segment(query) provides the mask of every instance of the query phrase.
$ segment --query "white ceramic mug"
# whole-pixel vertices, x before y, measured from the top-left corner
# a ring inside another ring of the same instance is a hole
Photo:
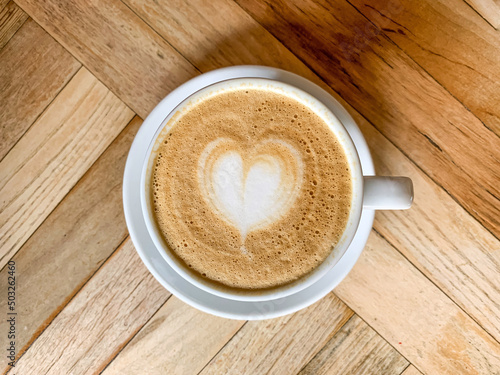
[[[193,285],[211,294],[227,299],[241,301],[268,301],[286,297],[296,293],[310,286],[319,280],[335,266],[346,252],[357,230],[363,208],[368,209],[406,209],[411,206],[413,198],[413,189],[411,180],[406,177],[393,177],[363,176],[359,157],[356,148],[347,131],[341,122],[321,101],[309,94],[291,85],[278,81],[259,78],[238,78],[221,81],[203,88],[185,99],[173,110],[167,115],[151,141],[143,164],[141,178],[141,205],[145,223],[150,236],[159,251],[165,260],[176,273]],[[297,281],[287,285],[270,290],[253,292],[233,291],[229,289],[216,288],[210,283],[187,268],[171,253],[154,221],[150,199],[149,186],[153,163],[156,156],[156,145],[162,140],[157,137],[167,134],[163,129],[174,115],[188,110],[199,99],[215,94],[219,90],[225,90],[241,86],[242,85],[262,86],[267,89],[282,93],[293,98],[306,105],[324,120],[341,143],[346,153],[351,172],[353,191],[353,198],[346,228],[339,242],[324,262],[312,272]]]

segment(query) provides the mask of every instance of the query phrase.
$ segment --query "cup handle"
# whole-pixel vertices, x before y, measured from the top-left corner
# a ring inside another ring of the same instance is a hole
[[[377,210],[396,210],[409,209],[412,204],[414,195],[413,188],[413,184],[411,179],[407,177],[390,177],[368,176],[364,176],[364,189],[363,208]]]

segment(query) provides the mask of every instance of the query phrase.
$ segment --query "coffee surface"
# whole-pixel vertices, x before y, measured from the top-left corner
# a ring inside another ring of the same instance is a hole
[[[169,249],[190,270],[210,282],[227,287],[241,289],[266,289],[288,284],[311,272],[326,259],[343,234],[348,218],[352,197],[351,173],[344,150],[326,123],[310,108],[289,96],[264,89],[246,87],[224,91],[197,102],[172,118],[160,136],[152,172],[151,189],[155,221]]]

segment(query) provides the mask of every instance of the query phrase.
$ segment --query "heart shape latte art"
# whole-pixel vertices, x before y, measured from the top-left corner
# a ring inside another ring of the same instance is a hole
[[[253,230],[264,227],[274,222],[284,215],[294,203],[301,188],[303,173],[303,163],[300,154],[293,146],[282,140],[276,139],[268,139],[261,142],[251,150],[244,149],[234,141],[228,138],[219,138],[207,145],[199,160],[198,179],[201,193],[214,212],[218,213],[220,217],[231,225],[238,229],[244,242],[247,234]]]

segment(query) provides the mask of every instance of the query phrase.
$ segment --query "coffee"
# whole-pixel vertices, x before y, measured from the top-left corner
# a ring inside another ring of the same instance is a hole
[[[343,147],[323,118],[310,107],[284,92],[248,85],[240,87],[210,92],[173,116],[158,138],[155,150],[150,183],[153,217],[165,243],[172,253],[188,270],[214,285],[245,290],[268,289],[285,285],[300,279],[313,271],[326,259],[340,239],[348,221],[352,198],[352,181],[350,167]]]

